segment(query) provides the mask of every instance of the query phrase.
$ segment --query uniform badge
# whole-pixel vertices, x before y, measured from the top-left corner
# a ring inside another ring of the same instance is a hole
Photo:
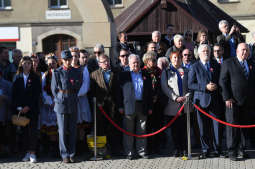
[[[72,79],[70,79],[71,84],[73,85],[74,84],[74,80]]]

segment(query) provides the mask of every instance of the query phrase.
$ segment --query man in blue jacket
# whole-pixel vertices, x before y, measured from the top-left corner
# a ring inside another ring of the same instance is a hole
[[[198,47],[198,52],[200,60],[192,65],[189,72],[188,81],[188,88],[194,92],[193,102],[204,110],[209,113],[213,116],[219,118],[220,108],[218,103],[220,95],[218,84],[220,72],[220,65],[214,60],[210,60],[210,48],[207,44],[203,44]],[[200,138],[202,149],[202,153],[200,157],[203,159],[209,157],[213,157],[218,155],[220,150],[219,123],[210,119],[204,115],[197,111],[197,116],[200,133]]]

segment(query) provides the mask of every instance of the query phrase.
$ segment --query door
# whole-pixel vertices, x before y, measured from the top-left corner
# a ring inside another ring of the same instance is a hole
[[[71,36],[63,34],[55,34],[57,35],[52,35],[43,39],[43,53],[47,54],[50,53],[55,53],[58,58],[62,57],[61,56],[61,51],[64,50],[68,50],[70,47],[75,46],[76,46],[76,39]]]

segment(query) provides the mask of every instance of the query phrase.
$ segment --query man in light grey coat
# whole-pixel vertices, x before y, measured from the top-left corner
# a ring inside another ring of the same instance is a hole
[[[140,63],[139,56],[132,54],[129,57],[129,61],[130,71],[125,71],[121,73],[120,78],[120,84],[122,92],[121,93],[121,103],[119,111],[122,114],[124,114],[124,128],[129,132],[134,133],[135,130],[137,135],[146,134],[146,127],[147,115],[152,114],[152,84],[150,76],[140,69]],[[124,149],[128,159],[132,160],[135,156],[133,148],[134,141],[134,137],[130,136],[124,135],[123,140]],[[148,158],[146,150],[147,141],[146,138],[136,138],[136,150],[138,155],[143,158]]]

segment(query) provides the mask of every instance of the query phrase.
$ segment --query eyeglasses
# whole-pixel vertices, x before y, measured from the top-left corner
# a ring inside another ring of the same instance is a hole
[[[96,52],[98,51],[94,51],[94,54],[96,54],[100,55],[102,53],[100,51]]]
[[[191,54],[183,54],[183,56],[191,56]]]
[[[125,55],[120,55],[120,57],[129,57],[129,55],[127,54]]]
[[[189,37],[193,36],[190,34],[186,34],[186,36],[191,36]]]

